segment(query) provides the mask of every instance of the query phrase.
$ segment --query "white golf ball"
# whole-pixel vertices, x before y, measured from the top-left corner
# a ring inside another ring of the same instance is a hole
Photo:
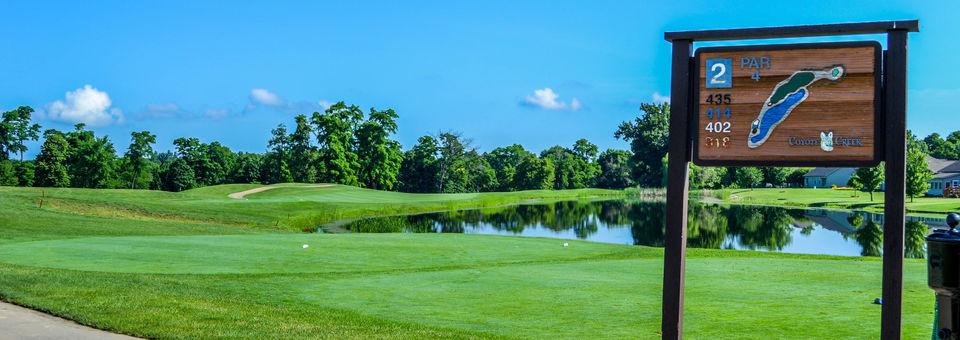
[[[310,246],[307,244],[305,244],[301,247],[304,249],[308,248]]]
[[[568,247],[569,245],[569,243],[565,242],[563,243],[563,247]]]

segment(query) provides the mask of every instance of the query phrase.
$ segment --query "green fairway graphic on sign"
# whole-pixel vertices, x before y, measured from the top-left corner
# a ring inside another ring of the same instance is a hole
[[[809,96],[808,86],[821,79],[838,80],[843,76],[844,70],[842,64],[826,70],[799,71],[776,85],[773,92],[765,102],[757,119],[752,122],[747,145],[751,148],[757,148],[765,142],[776,127],[788,117],[793,110]]]

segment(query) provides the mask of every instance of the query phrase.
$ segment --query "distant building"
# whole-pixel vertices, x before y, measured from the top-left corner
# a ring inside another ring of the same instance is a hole
[[[930,182],[930,187],[926,194],[929,196],[942,196],[944,188],[960,187],[960,161],[939,159],[928,156],[926,160],[928,167],[934,174],[933,178]],[[814,168],[804,175],[804,186],[808,188],[829,188],[833,186],[846,186],[849,180],[855,172],[856,168]],[[879,191],[884,191],[885,184],[881,184]]]
[[[855,168],[814,168],[804,175],[804,186],[808,188],[829,188],[835,186],[841,187],[846,186],[849,180],[855,171]]]
[[[943,191],[945,188],[956,187],[960,187],[960,161],[946,160],[939,159],[927,156],[927,160],[928,166],[934,174],[933,178],[930,182],[930,188],[926,194],[930,196],[943,196]]]

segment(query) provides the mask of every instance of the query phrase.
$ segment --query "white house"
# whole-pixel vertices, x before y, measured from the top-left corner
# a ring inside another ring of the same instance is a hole
[[[846,186],[850,178],[856,170],[855,168],[814,168],[804,175],[804,186],[808,188],[829,188],[835,186],[841,187]]]
[[[945,160],[933,158],[928,156],[927,159],[928,166],[934,174],[933,178],[930,182],[930,188],[927,193],[927,195],[934,196],[942,196],[944,188],[955,187],[960,187],[960,161]]]
[[[930,182],[930,188],[927,192],[927,196],[942,196],[944,188],[955,187],[960,187],[960,161],[939,159],[928,156],[926,160],[928,167],[934,174],[933,178]],[[850,178],[856,170],[855,168],[814,168],[804,175],[804,186],[810,188],[828,188],[834,186],[846,186]],[[881,184],[879,191],[884,191],[885,184]]]

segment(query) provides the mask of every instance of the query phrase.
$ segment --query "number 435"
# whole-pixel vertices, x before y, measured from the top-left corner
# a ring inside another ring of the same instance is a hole
[[[716,93],[714,94],[708,94],[705,102],[709,104],[731,104],[731,93]]]

